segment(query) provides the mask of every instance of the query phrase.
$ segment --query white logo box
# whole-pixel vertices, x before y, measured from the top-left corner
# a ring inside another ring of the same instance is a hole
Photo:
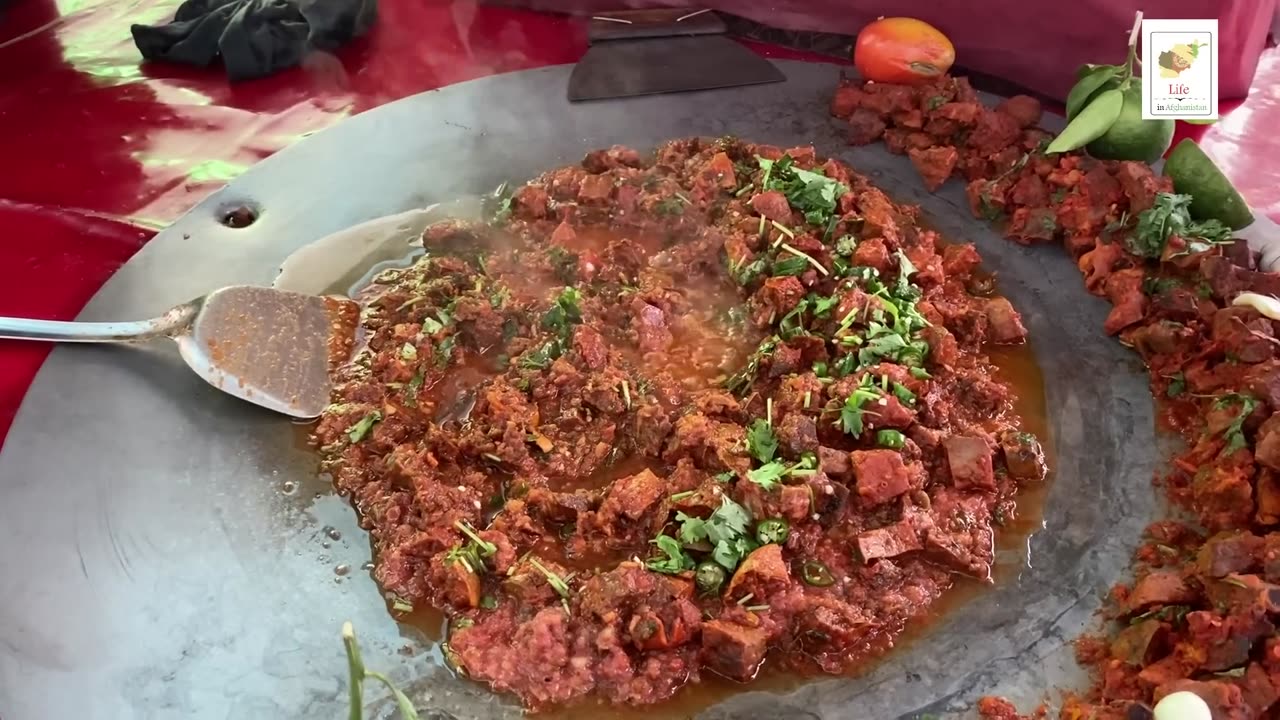
[[[1142,118],[1150,119],[1216,120],[1218,116],[1218,51],[1219,43],[1217,19],[1180,19],[1176,20],[1144,19],[1142,23],[1142,63],[1143,97]]]

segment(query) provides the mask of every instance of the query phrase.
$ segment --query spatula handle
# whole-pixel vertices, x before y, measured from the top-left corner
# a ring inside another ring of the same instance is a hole
[[[174,336],[189,326],[199,309],[198,303],[188,303],[171,310],[161,317],[143,321],[123,322],[69,322],[0,317],[0,338],[63,342],[104,343],[137,342],[163,336]]]

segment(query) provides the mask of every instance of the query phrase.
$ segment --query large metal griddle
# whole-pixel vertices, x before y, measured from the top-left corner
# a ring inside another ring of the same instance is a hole
[[[930,223],[952,239],[974,241],[1025,319],[1043,372],[1058,463],[1042,530],[1029,539],[1030,563],[1005,562],[996,586],[951,609],[928,633],[855,679],[827,678],[785,693],[743,693],[701,713],[704,718],[889,718],[965,711],[982,694],[999,693],[1032,705],[1051,687],[1080,680],[1067,641],[1089,625],[1107,587],[1122,576],[1141,529],[1154,515],[1150,478],[1159,456],[1146,377],[1129,352],[1101,334],[1107,304],[1086,294],[1072,262],[1057,248],[1023,248],[1002,239],[971,217],[958,182],[935,195],[926,194],[909,163],[877,146],[852,149],[825,110],[840,70],[835,66],[782,62],[786,84],[571,105],[563,99],[568,65],[503,75],[427,92],[357,116],[264,160],[161,233],[109,281],[80,316],[83,321],[147,316],[226,284],[270,283],[284,258],[305,243],[356,224],[579,161],[586,150],[618,143],[646,149],[675,136],[730,134],[785,146],[810,143],[868,173],[897,200],[921,204]],[[224,395],[192,376],[168,346],[140,348],[62,347],[51,354],[26,398],[0,457],[0,715],[6,720],[314,719],[346,716],[346,667],[339,635],[341,621],[355,621],[369,666],[388,670],[434,718],[517,717],[510,702],[444,670],[434,639],[391,620],[367,571],[370,548],[349,507],[315,476],[315,462],[289,421]],[[218,223],[227,210],[244,205],[260,211],[258,222],[238,230]]]

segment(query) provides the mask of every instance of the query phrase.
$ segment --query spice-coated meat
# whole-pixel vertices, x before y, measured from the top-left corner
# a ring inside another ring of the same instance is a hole
[[[834,673],[870,660],[950,587],[954,571],[985,577],[991,561],[993,511],[1014,506],[1017,482],[957,494],[946,445],[963,428],[981,426],[994,437],[1023,431],[1007,385],[984,352],[989,342],[1020,342],[1026,333],[1013,306],[994,295],[977,253],[922,228],[917,209],[898,204],[842,162],[818,157],[812,147],[786,148],[697,138],[667,142],[651,157],[617,146],[588,154],[580,166],[553,169],[519,188],[484,222],[448,221],[423,232],[429,253],[410,266],[383,271],[361,295],[364,348],[334,373],[334,397],[313,438],[336,484],[358,510],[375,548],[374,576],[399,607],[437,608],[450,618],[445,657],[462,671],[536,710],[589,698],[620,704],[657,704],[710,672],[749,681],[764,663]],[[939,143],[925,130],[943,118],[909,89],[849,87],[831,106],[837,116],[892,124],[940,182],[951,174],[962,142]],[[1040,456],[993,452],[990,445],[979,485],[998,470],[1020,480],[1043,468]],[[951,83],[932,87],[941,99],[973,103],[971,88]]]

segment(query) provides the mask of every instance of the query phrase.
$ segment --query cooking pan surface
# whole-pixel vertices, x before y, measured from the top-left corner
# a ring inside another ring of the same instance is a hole
[[[784,693],[743,692],[702,712],[706,718],[887,718],[961,710],[991,691],[1030,704],[1077,675],[1068,641],[1088,624],[1107,587],[1121,577],[1140,530],[1154,515],[1150,478],[1158,455],[1146,378],[1129,353],[1101,333],[1107,304],[1085,293],[1071,261],[1057,248],[1025,249],[1001,239],[969,215],[960,183],[926,194],[906,158],[888,155],[880,145],[851,149],[825,109],[840,70],[834,66],[779,61],[787,83],[577,105],[563,100],[569,65],[497,76],[415,96],[354,117],[258,164],[161,233],[112,278],[81,315],[82,321],[145,317],[224,285],[271,282],[285,257],[309,242],[365,221],[528,178],[546,169],[579,161],[586,150],[618,143],[646,150],[674,136],[730,134],[786,147],[809,143],[868,174],[897,201],[920,203],[929,222],[952,241],[974,241],[1025,320],[1043,376],[1057,474],[1045,505],[1045,527],[1028,538],[1029,558],[1008,563],[997,585],[957,604],[923,636],[856,678],[823,679]],[[346,667],[339,632],[342,620],[355,622],[369,667],[387,669],[434,718],[515,718],[516,708],[473,683],[456,679],[441,665],[436,636],[392,621],[367,570],[369,544],[345,501],[333,495],[290,421],[223,395],[190,374],[170,347],[139,348],[62,347],[53,352],[27,396],[0,458],[0,710],[6,720],[272,718],[282,720],[345,717]],[[239,207],[258,218],[245,228],[218,222]]]

